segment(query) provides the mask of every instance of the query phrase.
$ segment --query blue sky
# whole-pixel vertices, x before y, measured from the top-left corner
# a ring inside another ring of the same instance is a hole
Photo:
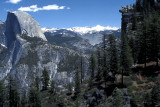
[[[128,5],[135,3],[136,0],[0,0],[0,20],[5,21],[7,16],[7,11],[16,11],[18,10],[25,11],[31,15],[40,25],[42,27],[52,28],[54,27],[58,28],[62,28],[77,27],[75,26],[82,27],[86,26],[90,27],[98,25],[105,26],[120,27],[121,25],[121,14],[119,13],[119,9],[121,9],[121,6]]]

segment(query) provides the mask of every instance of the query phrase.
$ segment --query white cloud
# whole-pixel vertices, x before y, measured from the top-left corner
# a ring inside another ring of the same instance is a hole
[[[36,12],[40,10],[61,10],[66,8],[66,9],[71,9],[68,7],[67,8],[65,6],[59,6],[56,4],[52,4],[54,5],[49,5],[41,7],[42,8],[37,7],[37,5],[32,5],[28,7],[21,7],[17,10],[22,11],[29,11]]]
[[[42,9],[43,10],[55,10],[64,9],[66,7],[64,6],[59,6],[54,4],[54,5],[43,6]]]
[[[23,0],[10,0],[8,1],[7,2],[7,3],[11,3],[16,4],[21,1]]]

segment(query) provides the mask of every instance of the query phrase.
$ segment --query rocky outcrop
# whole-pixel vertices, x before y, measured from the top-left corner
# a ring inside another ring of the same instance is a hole
[[[130,36],[136,33],[135,31],[134,33],[135,28],[135,24],[137,24],[136,20],[137,21],[140,21],[142,19],[143,15],[139,12],[135,12],[133,7],[131,6],[127,7],[129,6],[122,6],[122,9],[118,11],[122,14],[121,23],[121,29],[128,37],[132,37]]]
[[[27,36],[32,37],[37,37],[42,39],[46,41],[46,39],[42,31],[41,30],[40,26],[33,18],[33,17],[26,13],[21,11],[16,11],[14,12],[8,12],[8,14],[6,22],[6,32],[5,30],[6,39],[7,47],[9,48],[10,45],[16,40],[18,35],[25,36],[23,35]]]
[[[85,98],[84,103],[86,105],[88,105],[88,107],[95,107],[101,103],[105,100],[106,96],[105,97],[106,93],[105,94],[104,90],[101,90],[97,89],[92,92],[89,92],[85,94],[84,95],[84,100]]]
[[[5,23],[1,21],[0,22],[0,44],[1,46],[5,46],[5,33],[4,35],[5,29]]]
[[[23,39],[30,43],[23,48],[22,46],[21,51],[22,49],[25,54],[21,55],[19,61],[14,65],[10,71],[10,73],[16,77],[19,81],[22,86],[23,87],[28,88],[29,85],[34,82],[34,78],[37,76],[41,77],[44,67],[48,70],[49,74],[51,80],[54,79],[57,85],[65,85],[71,82],[73,82],[72,76],[74,76],[74,70],[72,69],[71,71],[65,70],[58,71],[59,66],[60,68],[59,64],[61,60],[68,59],[65,57],[69,56],[73,56],[73,57],[78,54],[74,51],[70,50],[66,48],[61,47],[49,44],[47,42],[40,40],[37,38],[29,38],[31,37]],[[37,41],[37,43],[34,42]],[[66,62],[68,61],[66,60],[65,60]],[[71,76],[68,75],[71,74]],[[34,39],[36,40],[33,40]]]
[[[130,95],[129,94],[128,89],[124,88],[123,89],[115,88],[111,96],[111,98],[110,96],[106,103],[104,107],[131,107],[131,99],[132,99]]]

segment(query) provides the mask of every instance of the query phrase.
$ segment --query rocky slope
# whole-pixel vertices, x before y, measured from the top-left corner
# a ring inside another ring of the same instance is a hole
[[[7,79],[8,75],[10,75],[10,74],[16,78],[20,84],[20,86],[26,89],[34,82],[34,78],[37,76],[41,76],[42,75],[42,71],[45,67],[48,71],[51,79],[55,79],[56,83],[60,85],[68,84],[69,82],[73,82],[74,72],[74,65],[68,70],[66,66],[69,66],[66,64],[75,64],[79,56],[80,56],[79,53],[73,50],[48,43],[38,23],[28,14],[24,12],[18,12],[8,12],[8,14],[6,22],[6,28],[4,24],[5,23],[0,24],[0,29],[4,29],[0,33],[0,38],[1,44],[5,44],[4,45],[0,45],[0,79]],[[71,58],[73,59],[74,63],[70,62]],[[5,37],[3,31],[5,28]],[[4,26],[1,28],[2,24]],[[2,42],[5,41],[4,43]]]
[[[82,38],[78,36],[77,35],[77,34],[71,31],[66,30],[64,29],[60,29],[62,30],[52,31],[52,30],[44,32],[45,35],[49,43],[54,44],[65,47],[75,50],[80,52],[80,51],[85,53],[89,53],[93,51],[94,50],[95,50],[93,46],[91,45],[87,39]]]

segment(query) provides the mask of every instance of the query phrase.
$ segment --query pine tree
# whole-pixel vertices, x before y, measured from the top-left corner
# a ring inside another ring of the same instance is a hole
[[[103,64],[102,66],[103,62],[102,64],[102,59],[100,51],[100,48],[97,48],[97,64],[98,62],[97,69],[97,75],[96,76],[99,81],[102,77],[102,75],[103,69],[102,71],[103,66],[102,68]]]
[[[83,64],[83,60],[82,53],[81,54],[80,61],[80,65],[81,77],[81,84],[82,84],[84,77],[84,75]]]
[[[41,107],[41,100],[39,91],[37,91],[37,90],[33,85],[31,88],[30,86],[29,97],[29,106],[32,107]]]
[[[12,107],[16,107],[20,105],[20,96],[19,95],[17,83],[15,79],[10,75],[8,79],[8,86],[9,100],[9,106]]]
[[[137,12],[141,12],[142,10],[142,5],[141,1],[143,0],[136,0],[136,10]]]
[[[39,88],[40,80],[38,76],[36,76],[35,81],[35,85],[38,91],[39,91]]]
[[[112,103],[113,107],[124,107],[124,99],[120,89],[116,88],[115,88],[112,94]]]
[[[136,58],[136,50],[135,46],[136,48],[135,43],[135,37],[134,39],[133,34],[129,39],[129,45],[131,50],[131,54],[133,58],[134,64],[135,64],[137,59]]]
[[[51,83],[51,93],[54,93],[55,95],[56,90],[56,86],[54,80],[52,80]]]
[[[16,87],[13,92],[14,92],[14,107],[20,106],[20,96],[18,90],[18,88]]]
[[[108,47],[107,51],[108,49],[108,58],[109,56],[108,60],[109,59],[108,69],[111,73],[112,72],[113,75],[115,76],[115,75],[118,71],[118,52],[117,48],[116,39],[114,35],[110,34],[107,41]]]
[[[72,83],[69,83],[68,85],[68,89],[69,93],[72,93],[72,87],[73,89]]]
[[[134,12],[132,16],[132,30],[137,30],[137,21],[136,12]]]
[[[123,32],[121,38],[121,54],[120,59],[121,57],[121,63],[122,69],[123,69],[125,74],[129,74],[131,70],[130,68],[132,64],[133,60],[131,55],[131,51],[129,45],[128,46],[128,41],[126,36]]]
[[[46,69],[45,67],[42,73],[42,80],[41,78],[42,82],[43,85],[42,90],[47,90],[48,89],[49,81],[49,75],[47,70]]]
[[[148,5],[149,1],[147,0],[143,0],[143,12],[146,14],[148,11]]]
[[[103,35],[103,44],[102,48],[103,52],[103,75],[105,82],[105,86],[106,88],[107,76],[107,68],[106,55],[107,57],[106,50],[106,35]]]
[[[24,90],[22,94],[21,103],[22,107],[27,107],[27,100],[26,91]]]
[[[146,47],[147,49],[146,44],[146,38],[147,32],[146,34],[147,30],[146,32],[146,26],[143,26],[147,24],[146,23],[144,23],[138,26],[137,34],[135,38],[135,45],[136,43],[135,47],[136,51],[136,55],[137,63],[145,63],[146,66],[146,55],[147,57],[146,52]]]
[[[160,14],[156,13],[156,16],[157,22],[155,22],[156,24],[154,25],[158,27],[156,27],[156,33],[157,31],[156,36],[156,56],[157,68],[159,65],[158,64],[160,57],[160,41],[159,43],[160,39],[160,17],[159,19],[160,15]],[[160,7],[160,6],[159,5],[159,7]]]
[[[95,78],[96,64],[97,66],[95,55],[93,53],[90,57],[89,61],[90,65],[89,63],[89,69],[91,76],[90,74],[89,83],[89,87],[91,87],[93,83],[93,79]]]
[[[154,61],[155,61],[155,54],[156,56],[155,47],[155,42],[156,44],[155,35],[156,37],[155,33],[156,35],[155,28],[157,26],[154,26],[155,21],[153,24],[152,19],[153,18],[149,18],[149,19],[144,20],[145,25],[144,25],[146,29],[146,54],[147,52],[146,56],[146,60],[147,62]]]
[[[155,0],[150,0],[150,3],[152,10],[155,6]]]
[[[9,76],[8,83],[8,89],[9,93],[8,91],[9,95],[9,103],[10,107],[12,107],[13,104],[14,106],[14,99],[13,88],[14,84],[13,86],[14,81],[12,76]]]
[[[90,66],[89,67],[91,75],[91,77],[93,80],[95,76],[96,66],[96,59],[94,54],[92,54],[90,58],[90,62],[89,60]]]
[[[156,61],[157,63],[157,67],[158,65],[158,58],[159,58],[158,54],[160,50],[159,51],[160,43],[159,45],[160,35],[160,24],[159,26],[160,22],[160,19],[158,13],[155,13],[151,16],[153,17],[151,17],[147,20],[148,24],[148,36],[147,34],[148,39],[147,44],[148,48],[147,46],[148,52],[147,50],[148,54],[148,57],[149,61]]]
[[[5,105],[6,97],[6,90],[5,85],[3,80],[0,80],[0,107],[3,107],[4,103]]]
[[[75,93],[78,94],[81,92],[81,86],[80,81],[80,77],[78,67],[76,72],[75,79]]]
[[[75,102],[75,105],[74,103],[72,107],[79,107],[80,105],[80,98],[77,98]]]

